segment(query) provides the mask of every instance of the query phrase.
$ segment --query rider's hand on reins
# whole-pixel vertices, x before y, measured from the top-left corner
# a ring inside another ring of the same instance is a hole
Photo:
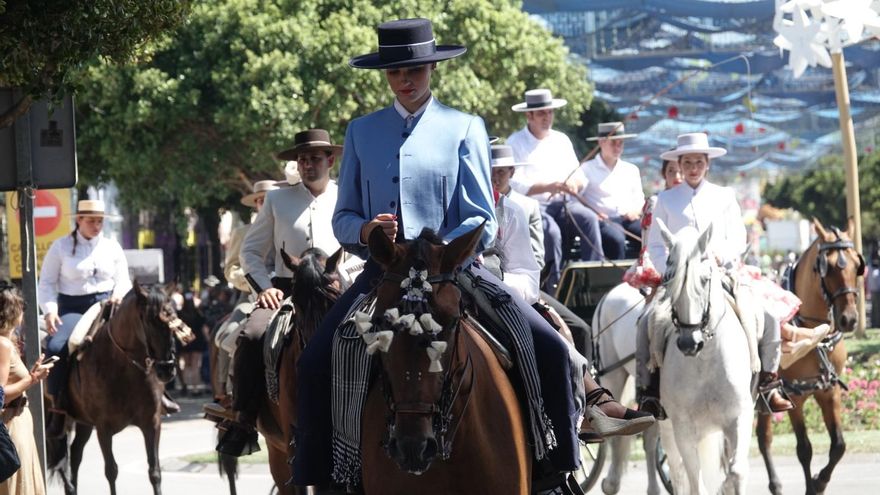
[[[268,288],[260,293],[257,300],[257,305],[260,307],[270,309],[276,309],[280,306],[281,302],[284,298],[284,293],[280,289],[274,288]]]
[[[57,333],[58,329],[62,324],[62,321],[54,311],[45,315],[44,319],[46,324],[46,329],[49,335],[53,335]]]
[[[360,239],[362,243],[366,244],[368,238],[370,233],[375,226],[381,227],[383,231],[392,241],[396,238],[398,225],[396,219],[396,215],[388,213],[382,213],[377,215],[374,219],[364,224],[361,229],[360,235]]]

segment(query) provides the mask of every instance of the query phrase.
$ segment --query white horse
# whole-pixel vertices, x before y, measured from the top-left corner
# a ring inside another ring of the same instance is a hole
[[[637,321],[644,309],[645,299],[641,293],[626,283],[622,283],[607,293],[599,303],[593,316],[592,325],[593,337],[601,365],[599,380],[603,386],[622,402],[634,396],[635,360]],[[611,495],[618,493],[622,476],[625,471],[630,453],[632,436],[615,436],[607,439],[612,451],[611,463],[608,472],[601,485],[604,494]],[[648,495],[659,495],[661,491],[656,472],[657,458],[656,448],[659,432],[656,424],[643,432],[643,444],[647,469],[648,484],[647,491]]]
[[[661,399],[669,418],[660,428],[663,445],[669,457],[675,494],[715,494],[722,488],[725,493],[744,493],[748,472],[748,453],[753,413],[752,376],[756,369],[756,357],[752,355],[745,332],[722,287],[722,273],[713,259],[707,259],[706,250],[712,231],[711,227],[700,235],[694,228],[684,228],[674,237],[662,222],[658,222],[663,239],[670,251],[664,282],[658,292],[653,311],[648,312],[653,364],[662,365],[660,384]],[[673,460],[680,455],[681,464]]]

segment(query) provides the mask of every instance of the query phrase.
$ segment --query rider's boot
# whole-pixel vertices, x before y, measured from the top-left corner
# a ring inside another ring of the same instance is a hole
[[[650,373],[650,381],[649,386],[637,389],[637,397],[639,410],[646,413],[649,413],[658,420],[663,420],[667,419],[667,415],[660,402],[659,381],[659,369]]]
[[[777,372],[761,371],[759,379],[759,385],[758,390],[769,408],[771,412],[783,412],[791,409],[795,406],[783,395],[781,388],[782,383],[778,378]]]
[[[588,373],[585,379],[587,417],[594,431],[603,437],[632,435],[645,430],[655,423],[654,417],[647,413],[627,408],[615,400],[608,390],[600,387]]]

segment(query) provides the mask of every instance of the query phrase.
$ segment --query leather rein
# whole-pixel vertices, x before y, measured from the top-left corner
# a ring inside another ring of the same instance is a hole
[[[464,363],[444,373],[440,397],[437,402],[409,402],[399,403],[394,400],[387,374],[383,370],[381,374],[383,395],[388,409],[387,428],[389,432],[394,428],[396,414],[432,416],[432,428],[440,450],[440,456],[445,461],[451,456],[452,444],[464,414],[470,402],[471,394],[475,380],[475,375],[470,355],[466,355]],[[458,316],[441,331],[456,330],[449,363],[457,363],[462,316]],[[459,286],[455,272],[431,275],[425,280],[432,285],[450,283]],[[426,311],[424,304],[403,300],[402,305],[404,312]],[[399,284],[406,278],[402,275],[386,272],[381,281]],[[406,371],[405,380],[421,381],[423,373]]]
[[[139,342],[143,345],[146,356],[143,360],[143,365],[128,351],[119,344],[113,334],[113,326],[111,321],[116,312],[118,305],[114,305],[107,322],[107,333],[112,343],[116,349],[124,355],[128,362],[147,375],[152,371],[154,364],[172,366],[175,364],[175,354],[172,347],[172,357],[168,360],[158,360],[153,358],[150,354],[150,350],[146,340],[146,329],[149,325],[145,315],[139,315],[141,329],[136,334]],[[169,331],[176,332],[184,325],[183,321],[176,315],[173,320],[167,324]]]

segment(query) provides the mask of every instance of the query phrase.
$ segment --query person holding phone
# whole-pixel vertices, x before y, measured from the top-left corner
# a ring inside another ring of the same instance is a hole
[[[54,365],[50,362],[44,363],[42,354],[30,371],[20,357],[15,330],[21,325],[24,307],[24,301],[18,289],[7,281],[0,281],[0,388],[6,394],[1,416],[21,460],[21,468],[0,485],[0,495],[15,494],[44,495],[45,489],[40,462],[33,433],[33,419],[27,407],[26,390],[45,379]]]

